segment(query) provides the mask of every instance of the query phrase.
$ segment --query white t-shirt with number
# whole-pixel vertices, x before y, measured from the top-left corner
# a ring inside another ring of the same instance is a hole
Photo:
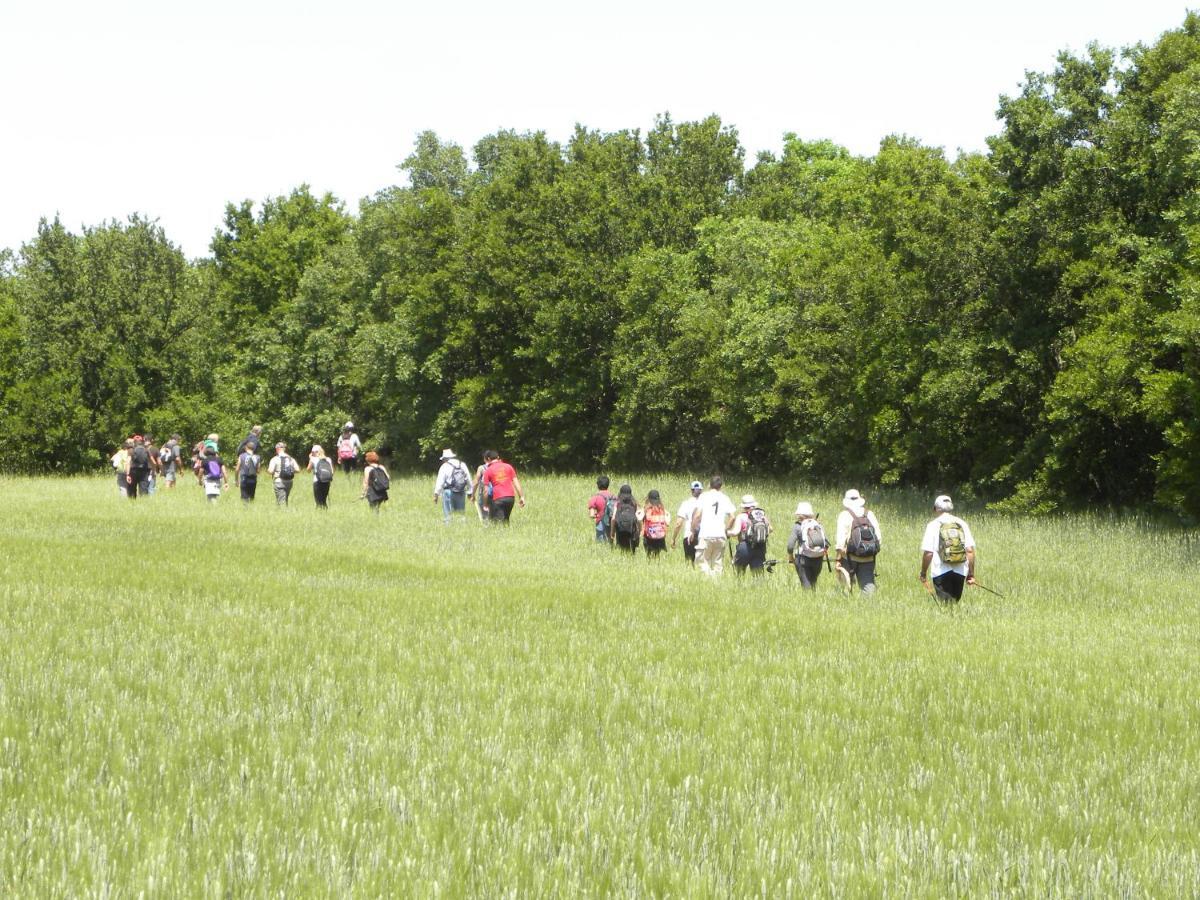
[[[964,549],[974,549],[975,543],[969,527],[963,520],[948,513],[943,513],[928,523],[924,533],[921,548],[921,552],[929,552],[933,554],[930,567],[930,577],[935,578],[949,571],[953,571],[965,577],[968,572],[968,564],[965,562],[955,565],[944,564],[939,556],[940,530],[942,523],[955,523],[963,530]]]
[[[699,540],[717,540],[724,541],[726,537],[726,529],[725,524],[728,518],[736,512],[736,508],[730,498],[721,491],[710,489],[701,494],[696,500],[696,504],[701,513],[699,533]]]

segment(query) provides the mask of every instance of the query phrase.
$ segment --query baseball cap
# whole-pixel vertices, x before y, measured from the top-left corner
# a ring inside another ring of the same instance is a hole
[[[690,486],[690,490],[703,490],[703,486],[701,482],[697,480],[692,482]]]

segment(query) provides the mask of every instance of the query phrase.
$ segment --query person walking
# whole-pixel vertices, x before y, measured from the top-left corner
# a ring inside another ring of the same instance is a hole
[[[257,451],[257,446],[249,443],[244,443],[243,448],[238,455],[237,468],[237,477],[241,498],[244,503],[248,504],[255,499],[257,484],[257,477],[261,462],[261,458]]]
[[[644,501],[642,509],[642,527],[643,543],[648,557],[655,560],[666,548],[667,531],[671,521],[671,516],[667,511],[658,490],[653,488],[648,493]]]
[[[823,562],[827,560],[829,543],[810,502],[803,501],[798,504],[795,514],[796,520],[789,537],[787,548],[788,559],[795,567],[802,589],[815,590]]]
[[[278,505],[287,507],[298,466],[295,460],[288,454],[285,442],[278,442],[275,446],[275,456],[268,462],[268,473],[272,476],[275,499]]]
[[[328,509],[328,496],[334,475],[334,467],[332,461],[328,458],[319,444],[314,444],[311,448],[306,470],[311,472],[313,476],[313,496],[318,509]]]
[[[922,556],[919,579],[928,591],[928,578],[931,574],[936,598],[949,603],[961,600],[964,585],[975,585],[975,543],[970,528],[964,520],[951,514],[954,509],[952,499],[947,495],[939,495],[933,502],[934,517],[926,526],[921,545]]]
[[[765,566],[767,542],[772,529],[769,519],[752,494],[746,494],[741,498],[742,510],[736,517],[728,535],[736,539],[736,549],[734,555],[734,567],[739,575],[744,574],[748,567],[754,575],[761,575]]]
[[[611,483],[609,477],[601,474],[596,480],[597,492],[589,500],[587,508],[593,523],[594,536],[595,542],[610,543],[610,532],[612,517],[617,497],[608,489]]]
[[[482,458],[482,462],[477,468],[472,479],[471,488],[468,494],[468,499],[471,499],[476,509],[480,523],[486,526],[489,522],[487,517],[489,493],[482,481],[485,473],[487,464],[486,452]]]
[[[483,478],[484,489],[488,491],[487,508],[491,521],[509,524],[515,500],[523,509],[526,504],[525,495],[514,468],[508,463],[502,460],[496,450],[488,450],[485,455],[486,463]]]
[[[736,512],[733,502],[723,491],[723,478],[718,475],[710,479],[710,488],[699,495],[692,519],[692,529],[697,535],[697,555],[700,571],[714,578],[722,575],[727,536]]]
[[[169,490],[173,489],[176,484],[182,457],[180,446],[181,436],[174,433],[161,449],[159,456],[165,486]]]
[[[843,508],[838,517],[835,548],[837,557],[836,564],[839,582],[847,592],[853,591],[853,586],[856,582],[863,594],[872,594],[875,590],[876,557],[880,551],[882,543],[882,534],[876,515],[866,507],[866,499],[856,489],[849,489],[843,497]]]
[[[207,501],[214,502],[218,500],[223,489],[227,490],[229,486],[229,476],[228,469],[218,455],[217,446],[214,441],[206,441],[204,447],[204,455],[201,468],[205,493]]]
[[[357,459],[362,447],[359,437],[355,432],[354,423],[349,421],[343,426],[341,434],[336,443],[336,451],[338,464],[348,478],[357,466]]]
[[[382,505],[389,500],[390,478],[386,469],[380,462],[378,455],[375,451],[368,451],[365,456],[366,464],[362,484],[362,497],[366,499],[369,507],[373,512],[378,513]]]
[[[119,496],[123,498],[128,498],[128,472],[129,456],[133,446],[133,439],[126,439],[122,444],[112,455],[110,460],[115,472]]]
[[[441,464],[436,478],[433,493],[435,504],[440,499],[442,503],[443,519],[444,524],[450,524],[452,512],[460,512],[465,523],[466,496],[471,487],[471,476],[467,465],[457,458],[453,450],[448,448],[443,450],[440,460]]]
[[[263,426],[259,425],[253,425],[239,446],[238,450],[239,455],[244,451],[249,450],[256,454],[261,450]]]
[[[638,505],[634,497],[631,485],[623,484],[619,489],[614,508],[610,528],[610,538],[614,545],[631,553],[636,552],[641,536],[641,524]]]
[[[693,515],[697,507],[703,487],[700,481],[693,481],[690,486],[690,495],[680,504],[671,537],[671,548],[675,549],[680,531],[684,529],[683,554],[685,559],[694,567],[696,552],[697,536],[692,524]]]
[[[151,475],[151,456],[142,435],[134,435],[132,444],[126,464],[127,495],[131,499],[137,499],[139,492],[144,495],[149,494],[149,483]]]

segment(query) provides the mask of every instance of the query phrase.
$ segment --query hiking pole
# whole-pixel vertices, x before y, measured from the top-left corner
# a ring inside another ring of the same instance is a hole
[[[989,593],[1002,599],[1007,599],[1006,596],[983,585],[976,580],[973,584],[974,587],[980,588]]]
[[[930,597],[936,601],[938,599],[936,595],[932,586],[929,581],[925,579],[921,579],[921,583],[923,587]]]

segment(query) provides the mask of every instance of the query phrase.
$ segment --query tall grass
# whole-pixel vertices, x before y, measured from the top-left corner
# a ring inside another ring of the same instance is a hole
[[[109,479],[0,480],[6,503],[0,618],[0,890],[20,896],[653,894],[674,896],[943,894],[1194,896],[1200,889],[1200,750],[1194,541],[1145,521],[1087,516],[1030,521],[963,509],[980,545],[979,577],[1007,599],[973,591],[954,609],[932,604],[915,580],[926,499],[896,492],[871,498],[885,532],[878,594],[842,598],[827,575],[814,596],[800,593],[793,572],[711,583],[673,555],[656,563],[595,547],[584,507],[592,489],[586,478],[528,478],[529,505],[508,529],[482,529],[474,519],[443,529],[429,478],[395,480],[391,507],[374,517],[339,474],[327,514],[316,511],[303,478],[288,510],[275,509],[266,481],[248,509],[231,494],[209,507],[192,484],[136,502],[119,501]],[[810,499],[831,525],[840,492],[765,481],[731,485],[729,493],[756,492],[778,527],[769,556],[779,556],[797,499]],[[676,506],[690,475],[632,478],[638,497],[655,486]]]

